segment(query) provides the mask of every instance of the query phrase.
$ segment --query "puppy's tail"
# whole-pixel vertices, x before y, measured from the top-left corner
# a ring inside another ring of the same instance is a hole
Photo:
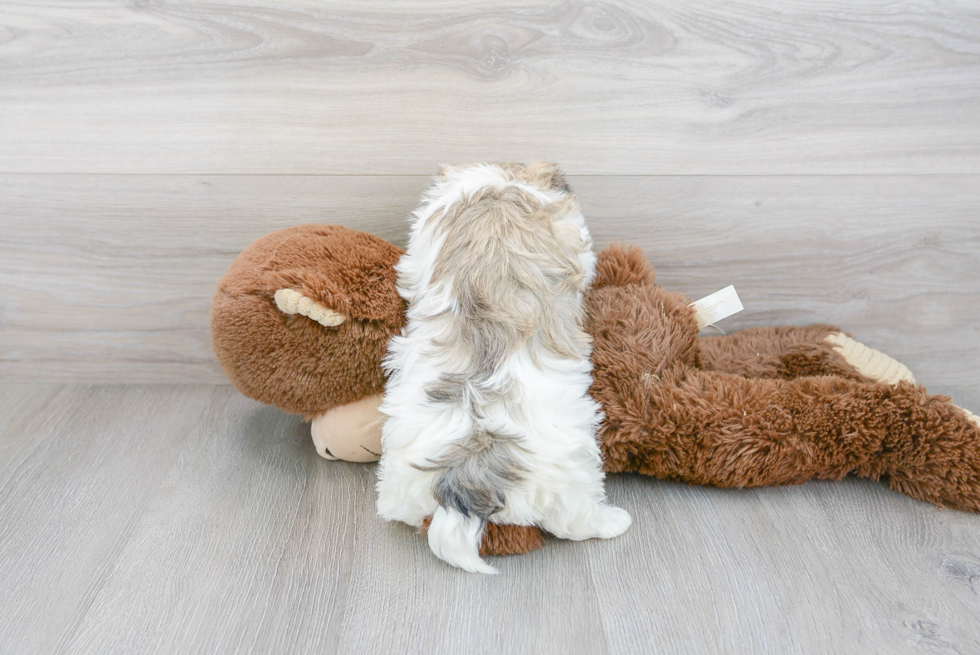
[[[521,448],[516,437],[505,435],[478,427],[465,439],[452,446],[432,468],[443,470],[435,482],[433,492],[439,504],[428,530],[429,545],[435,555],[446,562],[472,572],[493,573],[497,571],[479,558],[479,548],[488,518],[504,507],[505,492],[519,482],[526,470],[514,456]]]
[[[465,517],[458,511],[440,506],[436,509],[428,529],[428,541],[430,548],[435,555],[447,563],[473,573],[496,574],[497,570],[479,558],[479,548],[487,521],[475,516]]]

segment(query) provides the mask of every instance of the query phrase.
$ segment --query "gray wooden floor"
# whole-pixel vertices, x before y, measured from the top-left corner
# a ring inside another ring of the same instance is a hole
[[[228,387],[197,385],[3,385],[0,396],[0,653],[274,652],[291,653],[623,653],[980,653],[980,522],[975,515],[942,511],[891,492],[884,485],[856,479],[763,490],[716,490],[661,482],[637,476],[612,476],[607,487],[614,502],[632,512],[635,526],[622,538],[605,542],[550,542],[532,555],[502,559],[496,578],[463,573],[434,559],[422,538],[404,526],[384,523],[374,515],[374,466],[329,462],[316,457],[305,424],[244,399]],[[967,408],[980,412],[980,388],[944,389]]]

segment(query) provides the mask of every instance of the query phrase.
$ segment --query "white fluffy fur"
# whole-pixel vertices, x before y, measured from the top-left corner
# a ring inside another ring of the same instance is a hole
[[[414,213],[408,249],[398,265],[400,294],[408,301],[408,323],[402,334],[391,341],[386,367],[390,375],[381,411],[387,416],[382,433],[382,455],[379,467],[378,510],[381,517],[420,527],[426,517],[433,516],[427,538],[436,557],[471,572],[495,573],[495,569],[481,560],[477,551],[486,525],[481,519],[438,504],[433,487],[441,472],[428,467],[450,448],[479,427],[519,435],[519,445],[510,453],[525,471],[519,482],[506,490],[504,506],[488,519],[496,523],[538,526],[559,537],[576,540],[619,536],[632,522],[626,511],[606,505],[601,460],[594,433],[601,418],[598,405],[586,394],[591,382],[590,346],[586,343],[575,358],[519,350],[492,374],[494,383],[509,389],[507,402],[490,402],[475,415],[461,403],[433,403],[425,390],[447,372],[445,362],[430,356],[441,329],[430,317],[457,307],[448,284],[431,284],[432,274],[443,240],[433,236],[433,228],[447,209],[484,188],[515,185],[544,203],[556,202],[567,194],[560,190],[538,188],[491,164],[446,171],[424,197],[422,206]],[[595,259],[583,217],[577,206],[554,222],[554,230],[575,229],[583,244],[580,260],[588,285],[594,275]]]

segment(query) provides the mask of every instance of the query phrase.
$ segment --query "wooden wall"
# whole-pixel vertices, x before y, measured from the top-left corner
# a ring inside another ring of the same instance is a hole
[[[230,261],[252,240],[274,229],[305,222],[338,222],[403,243],[404,221],[438,162],[552,159],[563,165],[587,212],[598,246],[625,239],[642,244],[664,284],[697,297],[735,283],[747,309],[721,327],[832,322],[904,361],[926,384],[980,384],[980,11],[974,2],[789,1],[589,2],[283,2],[141,0],[74,3],[26,0],[0,3],[0,380],[224,382],[210,349],[207,321],[211,292]]]

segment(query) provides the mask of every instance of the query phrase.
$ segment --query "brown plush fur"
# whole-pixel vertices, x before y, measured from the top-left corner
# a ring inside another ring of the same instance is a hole
[[[903,382],[893,386],[868,380],[823,340],[838,329],[828,326],[757,328],[726,336],[700,338],[688,298],[655,285],[653,270],[639,249],[615,244],[599,254],[596,282],[587,297],[588,330],[593,336],[594,383],[590,392],[601,403],[606,417],[599,434],[607,473],[631,471],[666,479],[727,488],[800,483],[813,478],[838,479],[849,474],[888,479],[892,489],[935,505],[980,512],[980,428],[946,397],[928,395],[924,388]],[[271,296],[282,279],[272,274],[282,260],[259,256],[232,266],[215,301],[228,303],[213,313],[216,349],[223,364],[237,362],[228,377],[247,394],[291,411],[314,414],[380,389],[381,337],[398,329],[401,307],[394,292],[394,278],[383,271],[401,252],[389,245],[375,269],[363,260],[358,265],[376,271],[359,290],[390,310],[379,311],[374,328],[330,334],[307,318],[277,316]],[[303,280],[342,277],[343,259],[340,255],[301,257],[312,247],[305,232],[321,229],[307,226],[291,233],[299,247],[292,274],[295,288],[305,288]],[[523,553],[542,545],[542,534],[535,528],[495,525],[480,554]],[[310,324],[302,339],[283,335],[284,324],[293,320]],[[323,374],[309,375],[320,366],[338,376],[321,388]],[[338,228],[318,238],[347,239],[347,231]],[[345,311],[356,313],[357,298],[350,297]],[[322,357],[339,357],[339,365],[324,364]]]
[[[310,418],[328,410],[383,391],[384,379],[380,364],[389,340],[404,325],[404,306],[395,289],[395,265],[404,251],[377,237],[338,226],[304,225],[277,231],[254,242],[237,258],[220,282],[212,303],[211,332],[215,353],[229,379],[246,396]],[[293,289],[348,318],[340,325],[329,329],[303,316],[282,314],[274,300],[276,290]]]
[[[767,327],[746,329],[725,337],[713,336],[700,338],[698,342],[703,370],[729,373],[749,378],[770,379],[792,379],[798,377],[832,375],[867,383],[875,382],[857,371],[841,357],[825,339],[830,334],[840,332],[838,328],[827,325],[814,325],[805,327]]]
[[[606,413],[601,436],[607,472],[634,471],[662,478],[725,487],[738,487],[796,483],[815,478],[838,479],[851,473],[876,479],[885,475],[902,492],[936,504],[975,511],[980,509],[980,430],[946,397],[928,395],[924,388],[902,382],[894,386],[872,382],[852,370],[822,339],[836,329],[825,326],[756,330],[726,338],[699,339],[688,298],[652,285],[598,288],[588,299],[589,328],[594,338],[595,380],[591,391]],[[777,353],[760,341],[769,337],[784,350]],[[755,349],[757,358],[744,357]]]

